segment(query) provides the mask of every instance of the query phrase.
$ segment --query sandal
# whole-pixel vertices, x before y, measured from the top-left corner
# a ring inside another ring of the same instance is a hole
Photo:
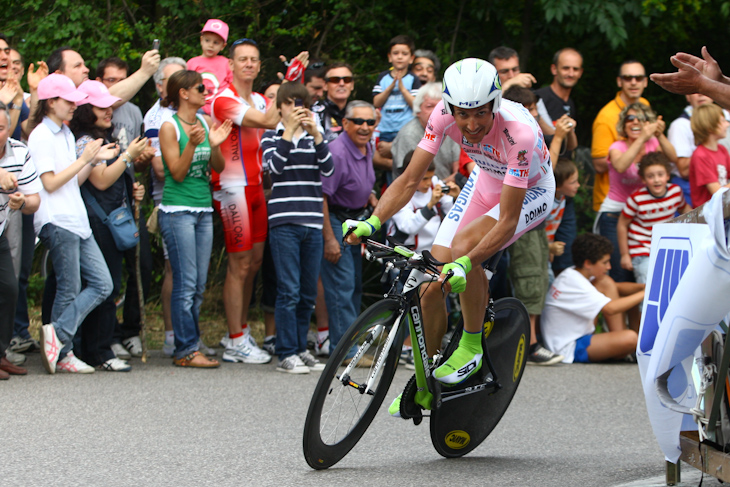
[[[212,360],[207,358],[197,350],[180,359],[176,358],[173,360],[173,364],[180,367],[209,368],[216,368],[220,366],[220,363],[216,360]]]

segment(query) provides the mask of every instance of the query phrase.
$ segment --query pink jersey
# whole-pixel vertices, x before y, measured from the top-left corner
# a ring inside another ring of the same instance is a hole
[[[250,128],[241,126],[246,111],[252,109],[265,112],[267,107],[267,99],[259,93],[251,93],[254,106],[249,105],[236,91],[232,84],[213,100],[211,114],[215,122],[220,123],[229,118],[233,123],[233,128],[229,136],[220,146],[225,160],[225,168],[220,174],[212,170],[213,191],[238,186],[253,186],[262,184],[262,162],[261,139],[265,129]]]
[[[548,150],[541,131],[534,117],[520,104],[503,99],[499,110],[494,116],[494,125],[479,144],[468,143],[462,135],[452,115],[446,114],[442,101],[435,107],[426,127],[424,135],[418,146],[433,154],[437,153],[444,137],[448,136],[454,140],[489,178],[488,191],[498,193],[503,183],[510,186],[520,188],[531,188],[537,185],[540,180],[553,177]]]
[[[205,106],[203,107],[206,114],[210,115],[211,111],[211,104],[214,97],[223,92],[232,81],[232,75],[229,64],[228,58],[219,55],[212,58],[201,56],[195,57],[187,61],[187,69],[195,71],[202,74],[203,79],[203,83],[207,89],[206,102]]]

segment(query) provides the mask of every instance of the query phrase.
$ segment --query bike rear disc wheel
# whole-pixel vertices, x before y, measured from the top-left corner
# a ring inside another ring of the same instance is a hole
[[[321,375],[312,397],[305,422],[303,442],[304,455],[307,462],[313,469],[326,469],[338,462],[354,447],[369,426],[383,401],[394,376],[402,344],[405,322],[389,351],[383,350],[399,313],[400,306],[398,300],[386,299],[374,304],[360,315],[337,345]],[[347,381],[341,376],[345,370],[347,357],[353,355],[353,350],[360,350],[370,340],[370,347],[358,362],[367,366],[352,368]],[[365,393],[357,385],[365,386],[376,364],[382,356],[383,362],[373,384],[372,393]]]
[[[491,393],[484,391],[443,402],[440,408],[432,411],[430,425],[432,442],[438,453],[447,458],[463,457],[482,443],[497,425],[508,408],[520,382],[526,364],[527,350],[530,340],[530,328],[529,315],[523,304],[515,298],[504,298],[494,302],[495,320],[492,329],[485,329],[487,348],[501,388]],[[457,347],[463,330],[463,320],[457,326],[444,353],[444,362]],[[453,390],[462,389],[479,383],[479,372]],[[443,392],[452,388],[444,387]],[[489,316],[485,315],[485,324]],[[487,367],[485,362],[481,367]]]

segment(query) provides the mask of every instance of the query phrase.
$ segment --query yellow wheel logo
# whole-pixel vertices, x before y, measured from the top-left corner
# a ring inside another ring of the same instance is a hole
[[[513,371],[513,382],[516,382],[519,376],[522,365],[524,361],[525,353],[525,336],[523,333],[520,338],[519,342],[517,346],[514,366]]]
[[[452,449],[456,450],[464,448],[469,444],[470,440],[469,434],[464,431],[460,430],[455,430],[448,433],[445,438],[445,442],[446,446]]]
[[[494,322],[492,321],[488,321],[484,323],[483,328],[484,337],[487,338],[490,334],[494,326]]]

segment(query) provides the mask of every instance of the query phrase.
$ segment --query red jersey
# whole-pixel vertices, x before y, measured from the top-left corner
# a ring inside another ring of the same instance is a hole
[[[686,205],[682,190],[678,185],[668,184],[666,193],[659,197],[653,196],[646,187],[639,189],[629,197],[622,212],[623,216],[630,220],[628,231],[628,239],[630,257],[646,256],[650,255],[652,227],[656,224],[665,222],[673,218],[675,213]]]
[[[269,101],[262,95],[255,92],[251,94],[254,105],[249,105],[236,91],[235,86],[231,84],[213,100],[211,114],[214,121],[220,124],[228,118],[234,123],[233,128],[229,136],[220,146],[225,160],[225,169],[220,173],[212,171],[211,181],[214,191],[237,186],[254,186],[262,184],[262,160],[261,137],[266,129],[242,127],[242,121],[247,110],[254,109],[265,113]]]

